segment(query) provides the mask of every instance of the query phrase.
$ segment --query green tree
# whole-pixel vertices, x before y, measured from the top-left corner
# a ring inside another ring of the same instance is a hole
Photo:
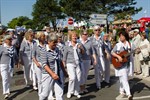
[[[124,18],[125,15],[132,15],[136,14],[143,9],[140,7],[141,8],[136,8],[135,6],[137,2],[134,0],[112,0],[114,1],[108,0],[61,0],[60,3],[60,4],[62,7],[65,14],[66,12],[67,16],[70,16],[78,20],[87,19],[89,15],[89,14],[93,13],[106,14],[109,16],[111,15],[112,17],[112,15],[117,17],[118,19],[123,18]]]
[[[44,23],[49,23],[51,22],[53,26],[53,27],[56,31],[57,22],[57,18],[58,19],[64,18],[64,15],[63,15],[61,7],[59,5],[59,1],[57,0],[37,0],[35,4],[33,6],[33,10],[32,14],[34,22],[34,24],[38,26],[39,27],[43,26],[42,27],[46,24]]]
[[[134,6],[138,3],[134,0],[113,0],[113,2],[109,0],[99,0],[95,1],[97,2],[99,9],[99,13],[103,13],[109,15],[107,16],[112,15],[116,17],[116,21],[118,19],[123,19],[126,17],[124,16],[131,15],[129,16],[137,14],[138,12],[142,10],[142,7],[138,8]]]
[[[95,0],[60,0],[60,5],[62,6],[64,13],[68,16],[75,18],[75,20],[79,21],[89,19],[89,15],[94,12],[96,12],[98,10],[97,7],[96,5],[95,7],[95,2],[96,4]]]
[[[25,28],[34,28],[33,23],[33,21],[27,17],[25,16],[19,16],[21,17],[14,18],[8,23],[8,27],[13,28],[15,28],[17,26],[23,26],[23,25],[27,27]]]

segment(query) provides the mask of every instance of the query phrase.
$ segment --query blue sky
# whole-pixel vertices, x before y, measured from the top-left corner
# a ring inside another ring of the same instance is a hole
[[[32,8],[33,4],[37,1],[35,0],[0,0],[1,2],[1,6],[0,4],[1,10],[1,20],[2,24],[7,25],[8,22],[12,20],[10,19],[20,16],[29,16],[27,17],[32,18],[31,14],[32,12]],[[143,10],[134,16],[133,15],[133,19],[135,19],[135,20],[140,18],[144,16],[145,16],[145,15],[150,17],[150,0],[136,0],[137,2],[136,6],[139,7],[143,7]],[[144,12],[146,9],[146,15]]]

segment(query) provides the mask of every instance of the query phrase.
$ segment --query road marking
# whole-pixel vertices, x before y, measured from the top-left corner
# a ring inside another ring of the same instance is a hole
[[[145,99],[150,98],[150,94],[149,96],[143,96],[137,97],[133,97],[133,100],[140,100],[141,98],[141,100]],[[116,100],[128,100],[128,98],[122,98],[120,94],[117,98],[116,96]]]

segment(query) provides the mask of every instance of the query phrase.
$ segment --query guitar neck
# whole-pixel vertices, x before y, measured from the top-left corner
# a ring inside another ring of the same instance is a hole
[[[128,53],[125,55],[123,56],[128,57],[129,56],[137,50],[136,49],[137,49],[139,49],[137,48],[135,49],[133,50],[129,53]],[[142,45],[144,46],[138,47],[141,49],[147,48],[147,45]]]
[[[129,53],[128,53],[125,55],[123,56],[128,57],[129,56],[136,51],[136,49],[134,50]]]

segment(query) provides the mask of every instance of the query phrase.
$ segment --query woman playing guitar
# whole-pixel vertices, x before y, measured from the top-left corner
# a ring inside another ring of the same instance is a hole
[[[120,88],[120,94],[123,96],[127,95],[125,96],[127,96],[129,100],[132,100],[132,96],[130,90],[129,84],[128,81],[128,77],[130,64],[130,60],[129,58],[131,57],[126,58],[128,59],[128,62],[123,63],[119,68],[115,69],[115,74],[118,78],[119,76]],[[117,58],[119,62],[123,62],[123,59],[125,59],[117,54],[124,51],[130,52],[131,50],[131,46],[129,42],[128,43],[129,38],[128,33],[127,33],[124,31],[120,32],[119,35],[120,41],[116,44],[111,52],[112,56],[116,57]]]

